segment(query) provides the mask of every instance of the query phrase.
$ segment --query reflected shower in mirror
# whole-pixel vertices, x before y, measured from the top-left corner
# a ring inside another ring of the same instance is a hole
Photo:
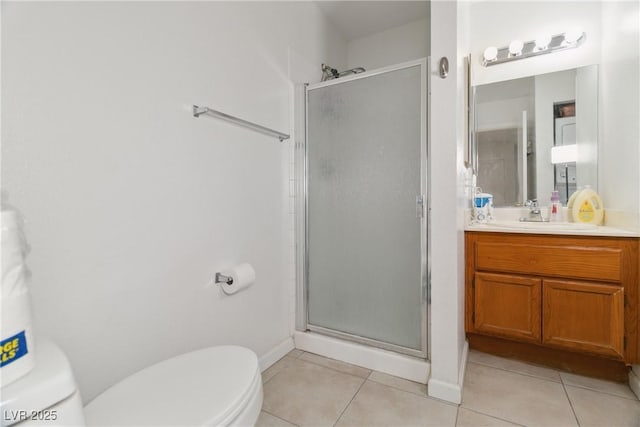
[[[473,87],[474,130],[473,139],[477,179],[478,185],[486,192],[494,195],[494,206],[517,206],[530,199],[537,199],[543,204],[547,202],[553,190],[558,190],[565,206],[569,196],[579,187],[589,185],[597,190],[597,113],[598,73],[597,64],[584,67]]]

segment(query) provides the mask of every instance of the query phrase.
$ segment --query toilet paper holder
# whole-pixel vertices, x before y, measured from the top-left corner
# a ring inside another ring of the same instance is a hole
[[[233,284],[233,278],[229,276],[226,276],[220,273],[221,272],[216,272],[215,277],[215,283],[225,283],[229,285]]]

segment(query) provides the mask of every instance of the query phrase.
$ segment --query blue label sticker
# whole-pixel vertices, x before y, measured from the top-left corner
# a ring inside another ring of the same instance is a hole
[[[23,331],[15,335],[0,342],[0,368],[12,362],[17,360],[28,353],[25,331]]]
[[[489,197],[485,197],[477,196],[475,198],[475,207],[481,208],[482,207],[486,206],[489,202]]]

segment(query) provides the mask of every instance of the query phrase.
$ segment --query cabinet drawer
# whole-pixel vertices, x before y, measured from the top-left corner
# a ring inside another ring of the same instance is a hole
[[[600,280],[620,282],[622,278],[622,256],[623,252],[621,248],[530,244],[477,241],[475,247],[475,264],[477,270],[508,272],[594,280]]]
[[[543,280],[543,344],[558,346],[566,348],[622,358],[624,353],[624,288],[615,285],[586,283],[555,280]]]
[[[541,327],[540,314],[541,280],[536,278],[524,277],[512,275],[483,273],[477,272],[475,276],[474,293],[474,315],[472,321],[474,330],[482,333],[512,338],[518,340],[539,343],[541,335],[540,331]]]

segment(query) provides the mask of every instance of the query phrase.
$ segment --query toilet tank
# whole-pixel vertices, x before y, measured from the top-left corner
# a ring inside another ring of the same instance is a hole
[[[68,359],[59,347],[46,338],[38,337],[37,342],[37,349],[34,369],[23,377],[0,389],[0,425],[5,426],[15,425],[21,427],[38,425],[85,426],[82,404]]]

